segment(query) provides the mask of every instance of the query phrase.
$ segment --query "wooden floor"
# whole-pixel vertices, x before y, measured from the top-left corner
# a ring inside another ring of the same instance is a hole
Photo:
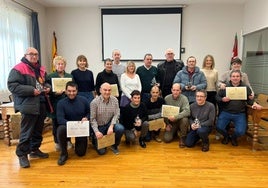
[[[252,152],[246,137],[240,138],[238,148],[231,145],[222,145],[219,141],[215,140],[215,136],[211,134],[211,148],[209,152],[205,153],[200,151],[200,145],[192,148],[179,149],[177,140],[169,144],[159,143],[152,141],[147,144],[147,148],[143,149],[138,145],[127,146],[122,142],[119,155],[114,155],[110,149],[105,156],[98,156],[90,143],[89,148],[86,156],[80,158],[76,156],[72,150],[69,153],[69,159],[64,166],[58,166],[57,161],[59,153],[54,150],[54,144],[50,132],[44,134],[44,139],[41,149],[51,155],[48,159],[30,159],[31,167],[27,169],[23,169],[19,167],[18,160],[14,152],[16,146],[7,147],[0,139],[0,187],[44,187],[48,188],[53,187],[120,187],[150,188],[161,187],[217,187],[221,188],[234,187],[268,187],[268,150]]]

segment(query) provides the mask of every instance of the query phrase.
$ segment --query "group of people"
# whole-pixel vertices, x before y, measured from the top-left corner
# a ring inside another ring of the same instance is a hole
[[[130,145],[138,141],[141,148],[146,148],[146,141],[153,139],[159,142],[171,142],[175,137],[179,137],[179,147],[192,147],[201,139],[203,152],[209,151],[209,135],[215,125],[218,132],[223,136],[222,143],[227,145],[230,140],[233,146],[238,146],[237,138],[246,133],[246,105],[250,104],[256,110],[262,107],[254,102],[254,94],[247,77],[246,73],[241,72],[242,61],[238,58],[234,58],[231,63],[231,69],[219,79],[213,56],[209,55],[205,56],[202,69],[196,66],[196,58],[190,55],[185,64],[180,60],[176,62],[174,52],[171,48],[165,51],[166,60],[156,66],[152,66],[153,54],[144,54],[144,65],[137,68],[133,61],[127,62],[126,67],[120,62],[121,54],[119,50],[114,50],[111,59],[104,60],[104,70],[97,75],[95,85],[93,72],[88,69],[87,58],[83,55],[78,55],[76,63],[78,67],[69,74],[65,72],[66,60],[61,56],[55,57],[53,61],[56,71],[48,75],[45,71],[44,67],[39,64],[39,54],[35,48],[29,47],[20,62],[10,72],[8,79],[8,88],[13,95],[15,112],[20,112],[22,116],[20,138],[16,150],[21,168],[30,168],[28,153],[31,158],[49,158],[48,154],[40,150],[44,120],[47,115],[52,118],[55,149],[60,152],[58,165],[64,165],[68,158],[68,150],[74,147],[66,133],[66,125],[68,121],[89,121],[91,142],[98,154],[102,155],[106,153],[107,148],[97,148],[98,140],[105,135],[115,133],[115,143],[110,148],[115,154],[119,153],[119,146],[122,136],[125,135],[125,144]],[[164,118],[165,128],[163,138],[160,137],[160,130],[149,131],[150,121],[161,118],[161,112],[163,104],[179,107],[179,113]],[[246,87],[247,95],[246,100],[231,100],[226,94],[226,87]],[[85,156],[88,145],[88,137],[75,137],[75,153],[79,156]],[[52,78],[71,78],[72,81],[67,82],[65,89],[61,91],[52,92],[51,83]],[[229,136],[228,127],[231,121],[235,124],[235,131]],[[118,90],[116,97],[112,95],[113,84]],[[216,122],[217,113],[218,117]]]

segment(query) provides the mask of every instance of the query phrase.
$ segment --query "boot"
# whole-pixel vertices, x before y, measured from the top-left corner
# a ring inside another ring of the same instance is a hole
[[[142,137],[139,138],[139,143],[142,148],[146,148],[146,143],[144,142],[144,138]]]

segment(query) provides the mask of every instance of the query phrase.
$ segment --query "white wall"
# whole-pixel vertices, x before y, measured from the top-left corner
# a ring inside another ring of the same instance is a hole
[[[201,5],[192,5],[185,8],[183,14],[182,46],[186,48],[186,53],[181,55],[184,62],[188,56],[193,55],[197,57],[198,65],[201,66],[203,58],[206,54],[211,54],[215,56],[216,62],[216,67],[220,73],[225,71],[228,69],[234,40],[235,33],[240,34],[242,28],[243,18],[243,7],[239,5]],[[99,72],[103,70],[103,65],[101,62],[101,27],[100,8],[47,8],[47,21],[48,25],[47,32],[47,41],[46,45],[48,46],[47,58],[51,57],[51,43],[53,30],[55,31],[58,39],[58,54],[64,56],[67,60],[67,71],[69,72],[76,68],[75,61],[77,55],[82,54],[86,55],[89,61],[90,67],[89,67],[94,73],[94,77]],[[143,63],[137,63],[137,66],[141,65]]]
[[[268,27],[268,1],[266,0],[259,0],[251,1],[253,0],[248,0],[246,4],[245,3],[244,14],[243,33],[246,34]]]

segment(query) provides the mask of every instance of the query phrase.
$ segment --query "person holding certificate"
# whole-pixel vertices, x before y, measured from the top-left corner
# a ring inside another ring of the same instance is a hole
[[[145,103],[147,108],[148,116],[148,120],[155,120],[161,118],[161,109],[163,104],[165,104],[164,98],[160,97],[160,90],[158,86],[152,86],[150,94],[151,96],[147,102]],[[159,135],[161,130],[160,128],[157,130],[149,131],[149,136],[150,140],[152,137],[155,141],[159,142],[163,142],[162,141]]]
[[[139,143],[142,148],[146,148],[145,137],[147,135],[149,126],[148,121],[147,109],[144,103],[141,102],[141,92],[137,90],[134,90],[131,94],[131,103],[129,104],[125,107],[121,108],[121,112],[120,121],[123,125],[125,128],[125,133],[126,143],[128,146],[131,142],[135,142],[135,138],[139,138]]]
[[[119,154],[119,150],[118,147],[120,143],[122,135],[123,135],[124,131],[124,127],[120,124],[119,125],[118,121],[120,114],[119,106],[118,101],[115,97],[111,95],[111,85],[106,82],[101,85],[100,90],[101,95],[97,96],[92,102],[90,105],[90,112],[91,110],[90,118],[91,126],[92,130],[93,130],[91,134],[92,136],[92,143],[96,150],[99,155],[104,155],[106,152],[106,147],[102,148],[98,148],[98,145],[99,139],[103,139],[104,135],[109,135],[115,133],[115,136],[114,143],[111,147],[111,149],[114,153],[115,154]]]
[[[211,103],[207,101],[206,100],[207,96],[207,92],[204,90],[197,90],[196,93],[196,102],[195,102],[190,105],[190,109],[191,113],[189,120],[190,124],[190,131],[187,135],[185,143],[187,147],[193,147],[201,138],[202,142],[202,151],[205,152],[209,151],[209,135],[212,130],[213,124],[214,126],[215,116],[215,106]]]
[[[57,115],[58,125],[59,125],[57,129],[57,139],[59,143],[61,150],[60,156],[58,160],[58,165],[64,165],[66,162],[68,158],[67,143],[68,139],[67,138],[67,125],[68,121],[88,121],[90,112],[89,104],[86,98],[78,95],[78,86],[75,82],[69,81],[71,82],[67,82],[65,92],[67,96],[59,101],[57,107]],[[86,153],[88,145],[88,137],[86,136],[81,137],[79,136],[75,137],[75,153],[79,156],[84,156]]]
[[[52,120],[52,124],[53,128],[52,131],[55,144],[55,147],[56,151],[60,151],[60,147],[57,139],[57,135],[56,133],[58,125],[56,115],[56,110],[58,101],[65,97],[66,97],[65,92],[66,82],[71,79],[72,81],[72,75],[68,73],[65,72],[66,64],[66,60],[61,56],[56,56],[53,60],[53,65],[55,68],[55,72],[50,73],[48,76],[50,82],[52,86],[52,93],[51,91],[50,94],[50,99],[53,106],[54,112],[50,113],[48,113],[48,118],[49,116]],[[53,88],[56,84],[54,83],[53,85],[53,81],[56,81],[56,79],[62,79],[62,86],[64,83],[64,88],[57,89]],[[69,137],[68,140],[68,149],[71,149],[73,146]],[[63,79],[67,78],[66,81]]]
[[[169,105],[179,107],[179,113],[177,113],[166,118],[166,125],[167,123],[166,129],[164,135],[164,142],[168,143],[171,142],[177,133],[180,138],[179,143],[179,147],[181,148],[185,147],[185,140],[187,133],[189,124],[188,122],[188,118],[190,115],[190,109],[189,102],[186,96],[182,95],[181,92],[181,87],[179,83],[173,83],[171,91],[173,93],[165,97],[165,101],[166,105]]]
[[[252,94],[252,90],[246,85],[242,84],[242,74],[240,70],[232,70],[230,74],[230,81],[226,84],[226,88],[219,90],[216,96],[216,99],[220,108],[219,112],[220,112],[217,122],[216,128],[218,132],[224,136],[223,141],[222,139],[222,144],[228,144],[230,139],[233,146],[238,146],[237,138],[245,134],[246,129],[247,125],[246,114],[246,104],[252,105],[255,109],[256,104],[253,105]],[[230,122],[234,122],[235,128],[233,134],[229,136],[228,131],[225,129]],[[243,90],[244,87],[244,92],[241,93],[233,92],[238,87]],[[230,91],[229,97],[227,94],[227,87]]]

